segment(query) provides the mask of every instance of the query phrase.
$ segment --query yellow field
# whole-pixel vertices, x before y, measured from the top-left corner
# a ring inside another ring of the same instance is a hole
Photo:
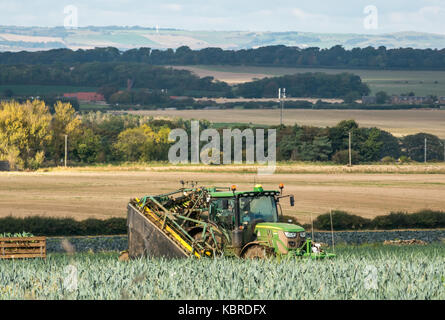
[[[383,111],[371,110],[301,110],[289,109],[284,111],[283,117],[285,124],[290,125],[294,124],[316,126],[320,127],[335,126],[338,122],[348,119],[353,119],[357,121],[361,127],[377,127],[390,132],[396,136],[400,136],[422,132],[433,134],[445,140],[445,110],[387,110]],[[250,123],[270,125],[278,125],[280,121],[280,111],[268,109],[266,110],[234,110],[176,110],[154,111],[130,111],[129,113],[165,118],[204,119],[214,122],[239,123]]]
[[[76,219],[118,217],[126,217],[126,205],[131,197],[168,192],[180,187],[179,180],[198,181],[200,185],[209,185],[227,186],[237,183],[239,190],[253,188],[254,181],[262,183],[265,188],[276,189],[280,182],[285,184],[285,193],[295,194],[296,204],[294,208],[289,207],[286,199],[283,203],[284,214],[294,215],[300,222],[308,223],[312,213],[313,217],[333,209],[344,210],[367,217],[386,214],[392,211],[415,211],[427,208],[437,210],[445,210],[445,165],[413,166],[358,166],[351,168],[337,166],[297,165],[279,166],[276,174],[268,176],[258,176],[253,173],[255,168],[242,166],[215,167],[199,166],[152,166],[148,167],[142,166],[120,168],[112,167],[76,169],[61,169],[48,172],[22,173],[0,173],[0,216],[25,216],[36,215],[66,217],[72,217]],[[419,172],[416,174],[400,174],[404,172]]]

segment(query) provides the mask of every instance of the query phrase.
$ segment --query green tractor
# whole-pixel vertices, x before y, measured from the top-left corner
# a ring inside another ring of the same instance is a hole
[[[235,185],[230,188],[202,187],[182,188],[171,193],[155,196],[148,196],[131,200],[128,206],[128,220],[127,218],[129,248],[127,253],[130,258],[145,256],[175,258],[194,256],[198,258],[220,256],[235,256],[243,258],[265,258],[275,256],[284,257],[293,256],[317,259],[334,257],[335,255],[324,251],[319,245],[306,236],[305,229],[295,224],[280,222],[282,214],[280,202],[283,198],[289,198],[291,206],[294,206],[294,196],[282,194],[284,186],[280,184],[280,190],[264,190],[261,185],[257,185],[250,191],[237,191]]]

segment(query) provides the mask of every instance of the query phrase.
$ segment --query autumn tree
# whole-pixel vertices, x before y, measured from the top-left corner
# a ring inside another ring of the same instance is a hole
[[[11,162],[12,167],[27,168],[37,169],[43,162],[45,153],[44,152],[46,147],[50,142],[52,137],[50,128],[51,116],[47,107],[44,102],[36,101],[27,101],[21,104],[15,101],[7,102],[2,103],[0,109],[0,157],[6,159]]]
[[[168,149],[170,145],[168,137],[170,129],[166,127],[162,127],[155,131],[148,124],[144,124],[136,128],[130,128],[123,131],[119,134],[117,141],[114,146],[116,157],[124,161],[143,161],[166,160],[168,156]]]
[[[74,109],[70,103],[63,103],[59,101],[54,105],[55,112],[51,122],[52,138],[50,150],[52,157],[57,165],[64,156],[65,144],[65,135],[68,135],[69,139],[68,146],[68,151],[72,153],[77,144],[77,140],[81,138],[82,129],[81,126],[81,120],[78,118]]]

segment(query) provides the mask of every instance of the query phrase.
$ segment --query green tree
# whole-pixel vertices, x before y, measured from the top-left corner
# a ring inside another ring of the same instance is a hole
[[[341,151],[337,151],[332,157],[332,159],[335,163],[340,164],[349,164],[349,151],[347,150],[339,150]],[[358,152],[354,150],[352,150],[351,155],[351,160],[352,164],[356,164],[359,163],[360,159],[360,156]]]
[[[330,128],[329,127],[329,131],[328,135],[331,142],[332,149],[332,153],[336,153],[338,151],[343,150],[348,148],[349,132],[354,132],[359,127],[357,123],[353,120],[344,120],[340,122],[334,127]]]
[[[402,146],[404,154],[413,160],[421,162],[424,161],[425,143],[425,137],[427,140],[427,161],[438,160],[444,160],[444,150],[442,142],[438,137],[430,134],[422,133],[412,135],[408,135],[402,139]]]
[[[379,104],[384,104],[388,102],[390,97],[389,96],[386,92],[382,91],[380,91],[376,93],[376,103]]]
[[[101,141],[99,136],[94,134],[93,130],[86,128],[80,136],[75,142],[75,144],[73,152],[75,157],[79,160],[84,163],[93,163],[97,161],[99,153],[102,151]]]
[[[360,156],[360,161],[368,162],[377,161],[381,159],[381,150],[383,143],[380,139],[380,130],[376,128],[360,128],[353,131],[353,141],[352,148],[358,152]]]
[[[349,104],[354,103],[361,98],[361,94],[356,91],[352,91],[348,93],[343,97],[344,102]]]
[[[387,156],[397,159],[401,156],[401,143],[399,139],[395,137],[391,134],[385,131],[381,130],[380,129],[380,134],[378,140],[381,144],[380,150],[380,154],[379,158],[381,159]]]

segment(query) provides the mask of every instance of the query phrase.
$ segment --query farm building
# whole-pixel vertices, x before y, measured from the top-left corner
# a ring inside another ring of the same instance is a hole
[[[76,99],[80,101],[91,102],[98,102],[105,101],[105,99],[103,95],[95,92],[78,92],[76,93],[65,93],[63,96],[67,98],[78,98]]]
[[[362,99],[362,103],[365,104],[376,104],[377,100],[375,96],[363,96]]]
[[[413,104],[411,105],[420,104],[424,104],[430,102],[431,98],[427,97],[411,96],[397,96],[395,95],[391,97],[391,103],[394,104]]]

